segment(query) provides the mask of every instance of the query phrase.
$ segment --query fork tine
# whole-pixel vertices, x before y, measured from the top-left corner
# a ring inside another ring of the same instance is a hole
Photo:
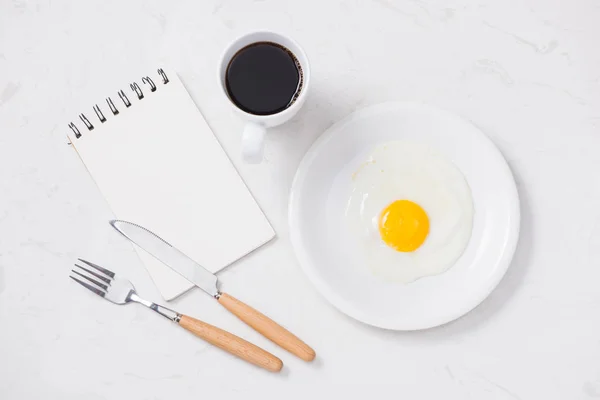
[[[94,268],[103,273],[111,278],[114,278],[115,274],[113,272],[88,261],[78,258],[78,260]]]
[[[108,290],[108,286],[101,283],[85,275],[78,272],[79,271],[72,270],[71,272],[78,275],[100,287],[105,290]]]
[[[107,284],[110,285],[111,279],[108,278],[102,275],[88,269],[77,264],[73,264],[77,267],[85,271],[91,275],[101,280]]]
[[[68,276],[75,281],[88,289],[98,295],[102,297],[104,297],[106,293],[97,288],[82,281],[75,277],[71,276]]]

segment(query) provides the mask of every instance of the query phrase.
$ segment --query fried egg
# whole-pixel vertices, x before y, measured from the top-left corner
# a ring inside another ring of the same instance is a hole
[[[352,176],[351,191],[345,212],[345,218],[351,234],[362,249],[367,265],[374,274],[385,280],[404,283],[412,282],[422,277],[441,274],[455,264],[466,248],[471,236],[474,210],[470,187],[462,174],[454,164],[424,144],[406,141],[393,141],[376,146]]]

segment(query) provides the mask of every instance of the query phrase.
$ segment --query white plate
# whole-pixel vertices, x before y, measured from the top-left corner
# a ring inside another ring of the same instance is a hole
[[[520,217],[518,196],[515,183],[507,163],[492,142],[476,127],[454,114],[425,105],[412,103],[387,103],[359,110],[330,128],[315,142],[302,161],[293,182],[289,206],[289,219],[291,240],[302,268],[323,296],[344,313],[367,324],[389,329],[404,330],[425,329],[449,322],[470,311],[486,298],[499,282],[510,264],[518,238]],[[356,251],[344,239],[344,226],[340,224],[347,199],[347,190],[341,182],[346,182],[372,148],[380,142],[402,139],[422,142],[436,149],[460,169],[471,187],[475,211],[472,235],[467,248],[456,264],[443,274],[422,278],[410,284],[386,282],[374,276],[366,266],[359,263]]]

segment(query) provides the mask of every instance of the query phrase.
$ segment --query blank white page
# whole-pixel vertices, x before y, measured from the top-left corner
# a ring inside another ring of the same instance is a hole
[[[166,85],[157,77],[155,81],[158,90],[152,92],[138,81],[144,93],[144,98],[140,99],[130,90],[126,91],[132,105],[127,109],[118,96],[111,96],[120,113],[114,116],[107,107],[101,108],[108,121],[100,123],[95,115],[86,115],[95,127],[92,131],[80,126],[81,138],[69,133],[69,138],[117,218],[133,222],[151,230],[212,272],[216,272],[272,239],[275,233],[174,71],[166,71],[169,81]],[[169,301],[192,287],[191,283],[150,255],[134,246],[164,298]]]

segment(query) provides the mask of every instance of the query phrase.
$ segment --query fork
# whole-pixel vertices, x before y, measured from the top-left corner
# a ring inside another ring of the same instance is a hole
[[[116,304],[121,305],[133,302],[141,304],[147,307],[170,320],[177,323],[185,329],[208,342],[248,362],[272,372],[279,372],[283,365],[282,361],[277,357],[257,346],[233,334],[204,322],[182,314],[160,305],[143,299],[138,296],[132,283],[128,279],[117,278],[115,273],[98,265],[82,259],[77,260],[93,269],[89,269],[76,263],[75,265],[79,270],[73,268],[71,278],[94,293]]]

